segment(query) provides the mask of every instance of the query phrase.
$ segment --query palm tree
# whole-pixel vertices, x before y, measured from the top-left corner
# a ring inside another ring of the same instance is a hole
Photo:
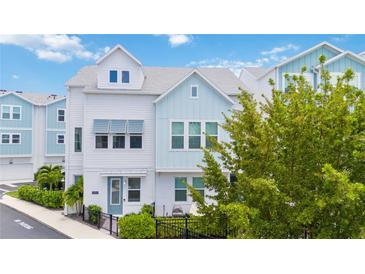
[[[71,207],[75,206],[76,208],[77,213],[80,214],[81,212],[82,205],[83,201],[83,176],[80,176],[75,184],[69,187],[64,193],[64,200],[66,204],[66,205]]]
[[[42,188],[45,186],[49,186],[49,190],[53,190],[53,186],[58,187],[60,183],[64,180],[64,174],[62,170],[62,166],[56,165],[57,166],[48,165],[44,165],[37,171],[37,175],[36,176],[38,185]]]

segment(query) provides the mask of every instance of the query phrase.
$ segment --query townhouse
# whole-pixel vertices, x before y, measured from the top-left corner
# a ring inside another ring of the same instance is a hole
[[[12,182],[33,181],[33,175],[39,167],[45,164],[64,164],[65,139],[66,97],[62,96],[33,93],[19,92],[2,90],[0,93],[0,182]]]
[[[349,67],[356,73],[354,78],[351,82],[351,84],[361,89],[365,90],[365,52],[357,54],[338,48],[327,42],[322,42],[309,49],[306,50],[293,57],[288,59],[273,67],[268,68],[258,67],[249,67],[243,68],[240,75],[240,79],[250,92],[254,94],[256,100],[263,101],[263,95],[270,99],[271,95],[271,87],[268,83],[270,79],[274,80],[276,85],[276,89],[285,91],[288,84],[285,78],[285,74],[292,75],[296,75],[300,74],[302,67],[306,66],[307,70],[303,76],[316,88],[321,80],[319,58],[322,54],[327,57],[324,66],[330,73],[332,83],[336,83],[337,77],[345,72]]]
[[[230,70],[221,68],[197,68],[149,67],[145,66],[122,46],[118,45],[97,61],[95,65],[83,67],[74,77],[67,81],[66,152],[66,187],[75,183],[79,176],[84,176],[84,205],[96,204],[102,207],[103,211],[111,214],[122,215],[139,211],[143,204],[155,204],[157,215],[172,215],[174,211],[189,213],[194,207],[184,181],[192,185],[207,199],[207,192],[202,182],[202,171],[198,166],[202,161],[202,147],[210,147],[208,135],[220,141],[228,140],[228,136],[218,125],[224,121],[223,113],[229,115],[229,110],[235,107],[237,94],[243,85]],[[67,207],[66,212],[73,211]]]

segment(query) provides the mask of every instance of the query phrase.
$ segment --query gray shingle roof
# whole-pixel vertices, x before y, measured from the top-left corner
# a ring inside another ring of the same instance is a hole
[[[22,97],[27,100],[32,102],[33,104],[38,105],[45,105],[57,100],[62,99],[60,98],[65,98],[65,96],[56,95],[52,94],[39,93],[29,92],[22,92],[6,90],[1,90],[0,92],[0,96],[7,94],[14,93],[19,96]]]
[[[246,70],[256,78],[262,75],[270,69],[271,68],[257,67],[245,67]]]
[[[194,68],[188,67],[143,67],[145,78],[142,88],[138,93],[149,94],[154,94],[159,95],[164,93],[180,81],[188,74],[194,70]],[[228,95],[234,95],[239,93],[238,87],[244,88],[244,84],[235,76],[233,72],[225,68],[198,68],[199,72],[200,72],[215,85]],[[88,89],[96,89],[97,85],[97,66],[95,65],[83,67],[76,75],[66,82],[66,85],[73,86],[84,86]]]

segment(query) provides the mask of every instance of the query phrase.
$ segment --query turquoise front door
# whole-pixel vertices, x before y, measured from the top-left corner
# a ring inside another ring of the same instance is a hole
[[[108,180],[108,213],[118,215],[122,214],[123,210],[122,211],[123,201],[123,177],[109,177]]]

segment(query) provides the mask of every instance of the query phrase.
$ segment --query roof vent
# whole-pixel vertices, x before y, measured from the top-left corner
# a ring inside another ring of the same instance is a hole
[[[24,92],[22,91],[16,91],[16,93],[22,94]]]
[[[50,98],[54,100],[56,99],[57,95],[56,94],[53,94],[49,95],[49,99]]]

